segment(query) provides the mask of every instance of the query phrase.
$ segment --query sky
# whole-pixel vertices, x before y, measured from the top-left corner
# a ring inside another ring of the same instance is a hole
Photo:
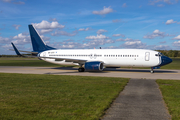
[[[32,51],[31,41],[30,39],[28,25],[31,24],[35,27],[47,45],[61,49],[99,49],[100,47],[103,49],[140,49],[163,50],[180,50],[180,0],[0,0],[0,55],[10,54],[14,56],[15,52],[8,49],[12,49],[11,42],[13,42],[19,50],[25,50]]]

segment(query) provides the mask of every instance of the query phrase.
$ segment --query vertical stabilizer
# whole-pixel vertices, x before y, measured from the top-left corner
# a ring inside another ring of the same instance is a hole
[[[42,39],[35,28],[34,27],[33,25],[29,25],[29,28],[31,40],[33,49],[33,51],[39,52],[47,50],[54,49],[54,48],[47,46]]]

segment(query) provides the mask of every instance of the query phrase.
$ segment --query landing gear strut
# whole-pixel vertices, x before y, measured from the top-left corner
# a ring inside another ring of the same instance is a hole
[[[153,67],[152,67],[150,72],[153,73],[154,73]]]
[[[79,64],[80,67],[78,68],[78,72],[84,72],[85,70],[83,66],[83,64]]]
[[[85,69],[81,67],[77,70],[80,72],[84,72],[85,70]]]

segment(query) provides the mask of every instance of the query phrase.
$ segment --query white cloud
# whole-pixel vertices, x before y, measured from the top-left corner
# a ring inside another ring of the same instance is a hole
[[[180,40],[178,41],[173,42],[173,46],[180,47]]]
[[[99,11],[94,11],[92,12],[93,14],[102,15],[108,14],[114,11],[113,10],[113,9],[110,8],[110,6],[106,8],[104,5],[104,9]]]
[[[49,21],[55,22],[59,21],[55,18],[50,18]]]
[[[53,31],[53,29],[43,29],[37,32],[41,33],[40,34],[48,33]]]
[[[14,26],[17,31],[21,25],[18,25],[14,24],[13,26],[13,28]]]
[[[85,28],[87,29],[83,28],[81,28],[77,31],[87,31],[91,29],[89,28]]]
[[[100,34],[101,35],[93,36],[87,36],[86,39],[106,39],[110,38],[104,35]]]
[[[10,39],[9,38],[5,38],[0,36],[0,43],[6,43],[10,42]]]
[[[148,35],[146,35],[142,38],[149,39],[153,39],[157,37],[163,37],[161,38],[168,36],[173,36],[171,35],[163,33],[165,32],[160,32],[157,28],[156,30],[154,30],[152,34]]]
[[[99,29],[97,32],[97,34],[103,34],[104,32],[108,32],[108,31],[103,29]]]
[[[128,41],[121,45],[120,47],[129,48],[133,48],[136,49],[134,48],[143,49],[147,47],[147,46],[144,42],[143,44],[140,40],[137,40],[133,41]]]
[[[164,7],[164,5],[163,4],[159,4],[156,6],[160,7]]]
[[[28,34],[28,36],[25,34],[21,33],[13,37],[13,43],[16,44],[23,44],[30,43],[30,36]]]
[[[66,36],[75,36],[77,33],[77,31],[75,31],[71,33],[69,33],[65,31],[55,31],[55,33],[50,34],[53,36],[61,36],[59,35]]]
[[[116,41],[135,41],[131,38],[122,39],[124,38],[122,38],[118,38],[120,39],[116,39]]]
[[[122,34],[121,34],[114,34],[111,36],[116,37],[121,37],[119,36],[124,37],[126,36]]]
[[[166,45],[158,45],[160,46],[155,46],[154,49],[157,50],[167,50],[171,49],[170,46]]]
[[[177,23],[177,21],[175,21],[172,19],[166,21],[166,25],[173,24],[173,23]]]
[[[44,20],[40,23],[33,23],[34,27],[38,29],[52,29],[61,28],[61,29],[65,27],[65,25],[62,25],[57,22],[57,21],[49,23],[51,22],[49,22]]]
[[[126,7],[127,7],[126,3],[125,3],[121,6],[125,8]]]
[[[114,23],[123,22],[122,19],[116,19],[111,21]]]
[[[20,5],[25,4],[25,2],[19,1],[18,2],[14,0],[1,0],[4,2],[8,3],[19,4]]]
[[[178,3],[179,0],[152,0],[148,1],[151,2],[148,4],[152,5],[156,5],[155,4],[160,2],[163,3],[170,4],[174,4]]]
[[[172,38],[176,40],[180,40],[180,35],[177,35],[179,36]]]

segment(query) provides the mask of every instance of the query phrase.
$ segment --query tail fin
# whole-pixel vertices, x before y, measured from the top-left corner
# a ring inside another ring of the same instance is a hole
[[[17,55],[22,56],[19,51],[13,43],[11,41],[12,47],[13,45],[14,51],[15,51]]]
[[[32,45],[33,47],[33,51],[39,52],[47,50],[55,49],[55,48],[48,46],[47,46],[41,38],[37,31],[36,30],[33,26],[34,25],[29,25],[29,29],[31,38]]]

